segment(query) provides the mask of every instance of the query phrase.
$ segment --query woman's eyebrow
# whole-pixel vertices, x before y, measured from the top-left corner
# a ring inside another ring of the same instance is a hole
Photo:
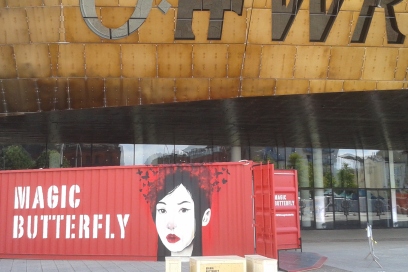
[[[165,202],[160,201],[156,204],[160,204],[167,205]]]
[[[186,203],[190,203],[190,201],[183,201],[177,204],[180,205]]]

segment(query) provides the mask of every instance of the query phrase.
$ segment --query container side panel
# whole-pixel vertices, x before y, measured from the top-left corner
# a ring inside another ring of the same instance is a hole
[[[252,203],[252,163],[216,163],[214,164],[199,164],[152,166],[113,167],[8,171],[0,172],[0,253],[0,257],[5,258],[76,259],[121,259],[160,260],[174,252],[182,251],[187,255],[244,255],[253,253]]]

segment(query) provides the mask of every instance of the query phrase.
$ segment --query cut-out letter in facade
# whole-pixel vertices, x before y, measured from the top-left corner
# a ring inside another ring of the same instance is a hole
[[[340,10],[343,4],[344,0],[333,0],[328,10],[326,8],[326,0],[310,0],[310,41],[319,42],[325,42],[328,36]]]
[[[272,41],[284,41],[288,33],[299,10],[303,0],[290,0],[289,5],[285,5],[287,0],[272,0]]]
[[[176,24],[175,39],[195,39],[194,32],[193,34],[192,27],[193,11],[210,11],[210,17],[208,33],[207,40],[217,40],[221,39],[224,16],[224,11],[232,11],[239,15],[242,15],[243,0],[179,0],[178,12]]]
[[[404,43],[405,36],[399,30],[397,23],[393,6],[395,6],[403,0],[364,0],[364,1],[351,41],[354,43],[364,43],[366,40],[368,32],[370,28],[371,22],[376,8],[384,8],[385,12],[386,30],[388,43],[400,44]]]
[[[145,21],[150,12],[152,5],[153,0],[138,0],[134,11],[130,17],[127,22],[118,28],[113,29],[105,27],[97,16],[95,4],[95,0],[80,0],[80,9],[83,17],[85,21],[88,26],[94,33],[103,38],[108,39],[120,39],[128,36],[139,28]],[[162,12],[166,13],[170,5],[163,0],[159,7]]]

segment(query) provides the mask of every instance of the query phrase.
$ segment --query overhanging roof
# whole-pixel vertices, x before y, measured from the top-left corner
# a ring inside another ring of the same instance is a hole
[[[47,141],[51,143],[110,143],[232,145],[315,147],[380,149],[408,150],[408,90],[355,92],[243,98],[135,106],[58,111],[33,113],[16,116],[3,116],[0,120],[0,143],[43,143]]]

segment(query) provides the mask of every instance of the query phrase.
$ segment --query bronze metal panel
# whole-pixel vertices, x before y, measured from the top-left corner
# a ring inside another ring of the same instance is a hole
[[[194,13],[193,11],[192,29],[195,36],[195,39],[185,40],[175,40],[176,43],[207,43],[208,31],[208,23],[210,19],[210,12],[208,11],[195,11]]]
[[[267,44],[271,43],[272,39],[272,14],[270,9],[247,9],[247,15],[250,19],[250,26],[248,35],[248,39],[249,43],[254,44]]]
[[[328,77],[327,76],[330,54],[330,48],[326,46],[318,46],[298,46],[297,49],[295,62],[294,75],[295,78],[307,78],[311,79],[322,78]]]
[[[162,78],[143,78],[140,83],[141,85],[141,103],[145,105],[145,104],[168,103],[175,102],[174,79]]]
[[[281,45],[269,45],[263,47],[262,52],[261,67],[260,74],[260,78],[293,78],[294,74],[295,57],[297,50],[296,46]]]
[[[93,42],[98,43],[102,40],[88,28],[81,14],[79,7],[72,7],[67,6],[63,8],[64,16],[64,21],[65,33],[66,41],[71,43],[82,42],[86,43],[87,42]],[[79,1],[76,0],[76,6],[78,6]]]
[[[6,7],[6,0],[0,0],[0,7]]]
[[[120,78],[109,78],[105,80],[105,87],[104,85],[105,92],[106,107],[111,107],[126,106],[126,97],[124,96],[122,79]],[[136,86],[136,90],[137,88],[139,86]]]
[[[82,78],[73,78],[68,80],[68,92],[67,90],[68,96],[67,98],[68,102],[68,109],[78,109],[89,108],[88,97],[86,89],[86,80]]]
[[[56,92],[58,87],[56,78],[42,78],[44,79],[37,80],[38,96],[41,102],[40,107],[42,111],[51,111],[56,109],[55,105],[56,103]]]
[[[119,1],[119,5],[122,6],[131,7],[135,7],[137,3],[137,0],[117,0]]]
[[[19,7],[36,6],[40,6],[44,3],[43,2],[42,0],[11,0],[13,1],[8,0],[7,3],[9,7]]]
[[[241,96],[244,97],[270,96],[276,95],[275,94],[276,80],[274,79],[243,79],[242,84]]]
[[[0,78],[4,79],[17,77],[16,64],[14,57],[14,53],[13,48],[14,47],[6,45],[4,46],[0,46]]]
[[[109,6],[114,7],[119,5],[119,0],[98,0],[96,1],[95,2],[96,6],[101,7],[105,6]]]
[[[62,5],[65,6],[79,6],[79,1],[77,0],[60,0],[62,1]]]
[[[286,39],[285,40],[285,44],[293,44],[302,45],[309,44],[309,33],[310,31],[309,26],[310,22],[309,11],[307,10],[299,10],[297,15],[294,20],[293,24],[291,27]]]
[[[61,0],[43,0],[44,5],[47,6],[60,6],[61,2]]]
[[[210,85],[209,79],[202,79],[182,78],[178,78],[175,83],[176,87],[176,91],[175,95],[178,102],[193,101],[209,99],[209,83]]]
[[[365,50],[364,48],[348,47],[331,47],[331,53],[329,66],[328,77],[330,79],[360,79],[362,75],[363,63],[364,65]]]
[[[271,9],[272,7],[272,0],[253,0],[253,8],[260,8]]]
[[[371,22],[370,27],[368,30],[366,39],[364,43],[353,43],[354,46],[364,46],[362,47],[371,46],[384,46],[387,42],[387,36],[385,31],[386,25],[384,18],[384,10],[376,8]],[[356,24],[358,20],[360,12],[354,12],[353,17],[353,22],[356,22],[352,27],[351,37],[353,37],[353,33],[357,32],[356,28],[360,28],[362,26]]]
[[[228,77],[239,77],[241,74],[244,59],[245,45],[241,44],[230,44],[228,47]]]
[[[347,80],[349,81],[345,81],[343,87],[345,92],[346,91],[356,91],[371,90],[375,90],[376,88],[376,82],[374,81],[355,80],[354,80]]]
[[[398,53],[398,49],[373,47],[367,47],[365,57],[364,68],[363,72],[362,79],[367,80],[394,80],[395,72],[395,68],[397,61]]]
[[[233,12],[224,12],[224,20],[222,32],[221,40],[214,40],[215,43],[245,43],[246,39],[246,33],[247,23],[250,19],[247,17],[248,13],[246,9],[243,8],[241,16]],[[193,21],[193,25],[194,27],[194,19]],[[193,27],[194,33],[196,33],[194,29]],[[208,23],[207,26],[208,29]]]
[[[213,99],[218,99],[235,98],[239,96],[240,82],[238,78],[213,78],[210,82],[210,98]]]
[[[192,76],[192,45],[184,44],[159,44],[157,47],[158,73],[159,77],[167,78],[172,77],[179,77],[184,78]]]
[[[396,80],[407,80],[408,78],[408,48],[401,48],[399,49],[398,50],[398,57],[396,66],[395,77]]]
[[[0,44],[11,44],[28,43],[30,39],[29,34],[27,22],[26,13],[24,9],[16,8],[0,8]]]
[[[228,48],[227,45],[219,44],[201,44],[193,46],[193,77],[201,77],[207,78],[218,77],[226,77],[227,73]]]
[[[245,54],[243,70],[242,75],[244,77],[255,78],[259,77],[261,60],[262,46],[260,45],[247,45],[246,47]]]
[[[57,77],[58,75],[58,61],[59,45],[54,43],[48,45],[50,62],[51,68],[51,73],[52,77]]]
[[[402,89],[404,88],[404,84],[403,82],[385,81],[378,81],[376,87],[377,90],[385,90],[383,91],[390,90],[397,90]]]
[[[134,11],[134,7],[118,7],[112,8],[112,6],[115,6],[111,0],[112,4],[107,6],[109,7],[103,7],[99,9],[101,21],[103,25],[109,28],[117,28],[121,26],[126,23]],[[97,7],[98,6],[103,6],[105,5],[101,5],[99,2],[96,2]]]
[[[30,38],[31,42],[35,43],[54,42],[59,42],[60,14],[60,7],[35,7],[33,8],[27,8],[26,10],[27,14],[28,26],[30,30]]]
[[[350,43],[350,38],[351,40],[350,34],[352,26],[353,12],[340,11],[336,18],[335,22],[334,23],[324,44],[327,45],[345,45]]]
[[[358,11],[362,8],[363,2],[365,0],[354,1],[356,0],[344,0],[342,7],[343,10],[352,11]]]
[[[55,109],[58,110],[64,110],[69,108],[68,101],[68,80],[65,78],[57,78],[57,88],[55,91]],[[39,83],[41,80],[40,78]]]
[[[51,64],[49,56],[49,49],[47,44],[22,44],[14,46],[14,52],[15,54],[17,71],[20,78],[34,78],[51,77]]]
[[[207,43],[208,31],[208,23],[210,20],[210,12],[208,11],[199,11],[201,12],[195,11],[197,12],[193,12],[193,19],[191,24],[191,28],[194,34],[195,39],[181,40],[176,40],[173,42],[178,43]],[[184,26],[188,27],[188,23],[183,23]],[[178,9],[174,11],[176,12],[175,16],[177,16]],[[188,33],[183,31],[182,29],[183,33]],[[188,21],[187,19],[186,22]]]
[[[401,32],[407,35],[408,31],[408,24],[402,22],[408,22],[408,2],[406,8],[406,13],[397,13],[396,16],[396,21],[398,22],[398,26]],[[405,48],[408,44],[408,40],[406,37],[404,42]]]
[[[29,79],[12,79],[8,80],[3,80],[4,96],[6,101],[7,107],[8,112],[36,112],[40,110],[38,102],[39,102],[37,94],[36,85],[36,81]]]
[[[116,44],[86,44],[85,47],[85,52],[86,74],[89,77],[117,77],[121,76],[120,50],[120,46]]]
[[[135,105],[139,105],[141,104],[140,83],[140,79],[134,78],[122,78],[122,85],[123,83],[122,90],[123,94],[121,98],[123,102],[120,102],[127,106]]]
[[[164,15],[160,10],[156,8],[152,8],[149,15],[146,20],[143,24],[138,30],[139,35],[139,39],[141,43],[170,43],[174,41],[174,37],[175,19],[175,10],[171,9]]]
[[[156,77],[157,75],[156,45],[152,44],[133,44],[131,45],[122,45],[121,48],[122,74],[125,77]]]
[[[284,95],[303,94],[307,94],[309,90],[309,81],[307,80],[301,80],[295,79],[297,80],[292,80],[278,79],[276,83],[276,90],[275,94],[278,95]]]
[[[86,98],[88,106],[88,107],[95,108],[102,107],[106,107],[105,83],[105,80],[98,78],[88,78],[86,81]]]
[[[312,93],[322,93],[337,92],[341,92],[343,89],[343,83],[345,83],[341,80],[310,80],[310,88],[309,92]]]
[[[84,45],[71,43],[72,44],[59,44],[58,65],[58,75],[64,77],[85,77],[85,50]]]

